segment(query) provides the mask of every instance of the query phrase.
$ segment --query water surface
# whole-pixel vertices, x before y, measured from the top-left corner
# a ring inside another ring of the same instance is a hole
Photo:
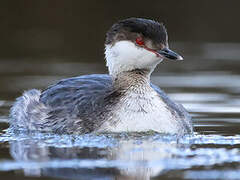
[[[172,99],[183,104],[192,115],[196,134],[192,136],[178,137],[152,133],[130,134],[90,134],[78,136],[35,133],[30,134],[14,133],[7,130],[8,112],[15,98],[21,94],[25,89],[38,88],[42,89],[62,78],[93,73],[105,73],[104,61],[95,64],[81,60],[81,64],[77,59],[50,59],[46,61],[26,59],[1,59],[0,66],[0,176],[4,178],[13,178],[22,179],[29,178],[33,179],[41,177],[43,179],[55,178],[60,179],[165,179],[238,179],[240,175],[239,169],[240,165],[240,130],[240,73],[239,44],[193,44],[180,42],[173,44],[173,48],[185,53],[185,61],[181,62],[165,61],[157,68],[152,77],[152,81],[166,91]]]

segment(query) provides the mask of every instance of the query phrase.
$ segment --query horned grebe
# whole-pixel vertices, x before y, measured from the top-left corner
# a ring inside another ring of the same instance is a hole
[[[11,109],[10,116],[10,123],[12,128],[34,131],[75,134],[94,132],[128,132],[132,131],[136,132],[153,130],[162,133],[179,134],[177,135],[192,133],[193,131],[191,119],[189,115],[182,105],[176,103],[169,99],[164,92],[154,85],[150,83],[150,76],[157,64],[161,62],[164,58],[176,60],[182,60],[182,57],[168,48],[168,39],[166,30],[163,24],[157,22],[152,20],[139,18],[129,18],[115,23],[106,34],[105,51],[106,63],[109,71],[109,75],[102,74],[86,75],[62,80],[41,92],[35,89],[27,91],[20,97],[16,101]]]

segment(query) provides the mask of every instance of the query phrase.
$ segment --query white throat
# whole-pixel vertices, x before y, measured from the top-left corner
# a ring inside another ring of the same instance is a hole
[[[120,73],[124,71],[130,71],[136,69],[148,69],[151,73],[159,62],[163,61],[153,53],[143,48],[139,47],[138,47],[133,43],[129,41],[119,41],[112,46],[112,45],[106,45],[105,48],[105,57],[107,62],[106,64],[108,68],[110,76],[115,76]]]

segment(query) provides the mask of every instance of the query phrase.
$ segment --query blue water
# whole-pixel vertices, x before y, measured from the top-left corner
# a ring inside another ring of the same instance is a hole
[[[223,173],[225,178],[232,179],[232,173],[240,175],[240,173],[232,168],[225,174],[220,170],[215,169],[233,164],[239,164],[240,160],[240,152],[238,148],[240,144],[240,135],[231,136],[213,135],[203,135],[195,133],[193,136],[180,137],[157,134],[149,134],[145,133],[139,134],[104,134],[98,135],[94,134],[90,134],[78,136],[46,134],[42,133],[22,134],[14,134],[7,132],[0,136],[0,143],[8,142],[9,146],[10,154],[13,159],[0,160],[0,171],[11,171],[22,170],[25,176],[40,176],[61,177],[68,176],[69,178],[73,177],[82,176],[85,172],[89,177],[94,179],[96,175],[104,178],[107,176],[112,178],[116,177],[131,176],[141,179],[148,179],[151,177],[160,177],[165,175],[171,175],[171,171],[178,171],[177,177],[186,178],[200,176],[206,168],[212,174],[211,178],[219,179]],[[115,173],[105,174],[106,169],[114,169]],[[89,176],[88,170],[94,170]],[[201,176],[202,180],[205,177]]]

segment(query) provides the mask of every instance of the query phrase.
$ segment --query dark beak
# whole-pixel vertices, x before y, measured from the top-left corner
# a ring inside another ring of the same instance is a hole
[[[168,59],[173,60],[183,60],[183,57],[171,50],[167,48],[165,48],[156,52],[160,53],[159,54]]]

